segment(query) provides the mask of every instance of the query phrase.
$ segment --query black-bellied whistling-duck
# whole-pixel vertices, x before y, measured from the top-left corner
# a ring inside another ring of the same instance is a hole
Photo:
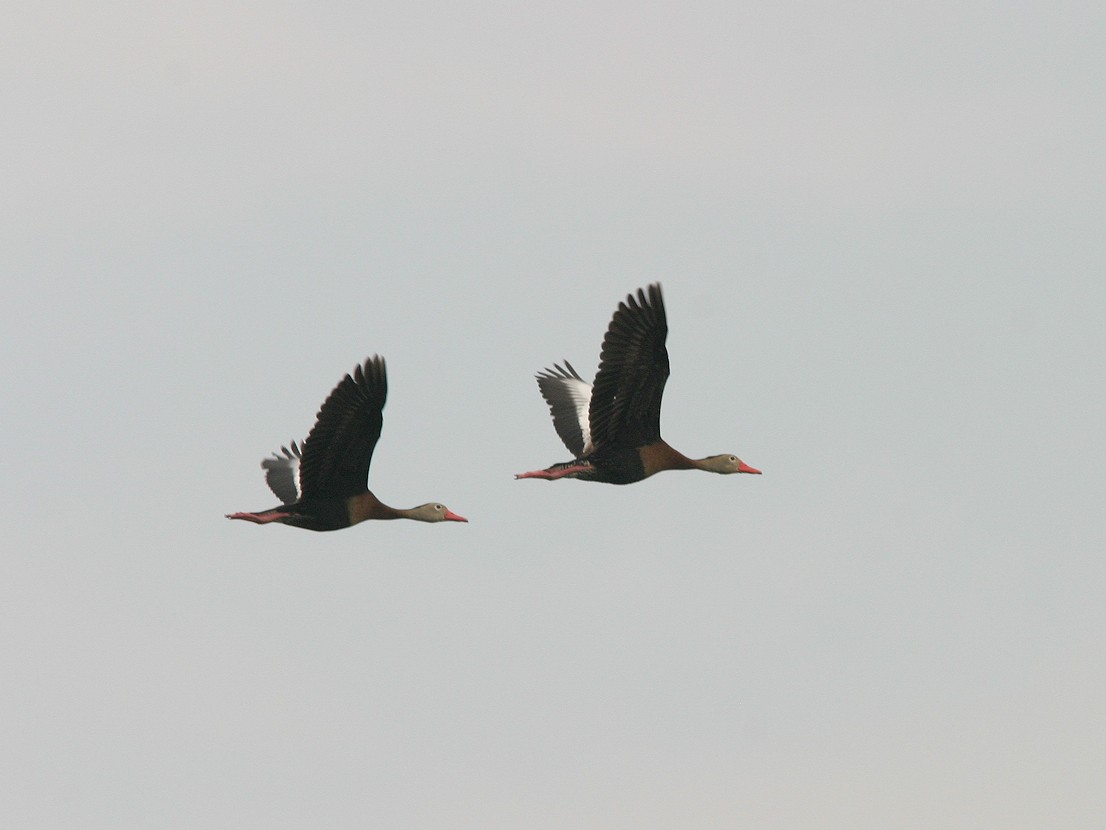
[[[536,375],[540,390],[550,408],[555,430],[575,459],[543,469],[519,474],[516,478],[560,479],[569,478],[628,485],[664,470],[697,469],[723,474],[738,473],[761,474],[734,455],[726,454],[691,460],[671,447],[660,436],[660,415],[663,391],[670,372],[666,348],[667,324],[660,284],[648,285],[648,295],[641,289],[618,306],[603,341],[599,367],[593,386],[588,385],[566,361]]]
[[[323,403],[315,424],[301,448],[293,441],[290,449],[282,447],[282,454],[262,461],[267,483],[283,505],[264,511],[227,514],[227,518],[244,520],[260,524],[276,522],[316,531],[342,529],[366,520],[411,519],[427,522],[468,521],[439,503],[430,503],[409,509],[396,509],[383,504],[366,486],[372,455],[382,429],[382,411],[387,397],[387,380],[384,358],[373,356],[344,377]]]

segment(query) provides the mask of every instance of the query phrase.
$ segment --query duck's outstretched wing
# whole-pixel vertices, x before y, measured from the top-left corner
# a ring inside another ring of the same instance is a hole
[[[281,453],[274,453],[271,458],[265,459],[260,463],[265,472],[266,482],[274,494],[280,499],[283,504],[294,504],[299,500],[298,477],[301,458],[301,451],[294,440],[289,447],[281,446]]]
[[[669,361],[666,348],[667,322],[660,285],[653,283],[646,290],[639,289],[636,297],[632,294],[616,309],[603,341],[599,367],[592,392],[589,418],[592,440],[597,448],[638,448],[660,440],[660,413],[664,387],[669,375]]]
[[[556,432],[574,458],[583,458],[594,450],[591,439],[588,413],[593,387],[582,379],[566,359],[563,367],[555,363],[554,369],[547,369],[535,375],[540,391],[549,407]]]
[[[372,455],[382,430],[382,412],[387,396],[386,366],[383,357],[373,356],[344,377],[327,398],[320,409],[315,424],[303,445],[300,469],[300,489],[303,500],[325,498],[345,498],[362,492],[366,487]]]

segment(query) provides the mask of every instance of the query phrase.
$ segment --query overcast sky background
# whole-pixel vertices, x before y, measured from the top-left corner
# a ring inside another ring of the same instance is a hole
[[[0,824],[24,828],[982,828],[1101,827],[1106,810],[1106,97],[1106,7],[1087,2],[761,3],[180,2],[17,4],[0,29],[3,504],[0,588]],[[667,441],[691,456],[734,451],[763,477],[669,473],[630,487],[514,480],[511,474],[565,460],[532,374],[565,357],[590,379],[607,321],[625,294],[656,279],[665,285],[672,370],[662,424]],[[369,523],[333,535],[228,522],[223,513],[272,507],[258,463],[281,444],[305,436],[323,399],[347,370],[375,352],[387,356],[391,391],[369,485],[395,507],[441,500],[471,524]]]

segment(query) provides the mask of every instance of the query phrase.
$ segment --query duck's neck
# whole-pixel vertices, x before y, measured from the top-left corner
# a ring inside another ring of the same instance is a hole
[[[347,508],[350,526],[368,520],[387,520],[401,518],[411,518],[403,514],[408,511],[395,509],[385,504],[378,499],[369,490],[352,497],[347,502]]]
[[[718,472],[714,468],[710,458],[694,459],[689,459],[689,465],[685,469],[696,469],[711,472]]]
[[[426,504],[411,508],[395,508],[385,504],[378,499],[371,492],[367,491],[351,498],[346,502],[350,525],[369,520],[384,520],[405,519],[426,522],[433,522],[441,520],[440,516],[431,509],[434,505]]]
[[[694,469],[698,466],[698,462],[687,457],[661,440],[640,449],[640,454],[645,476],[647,477],[664,470]]]
[[[397,519],[408,519],[412,520],[425,521],[425,518],[418,512],[417,508],[404,509],[398,508],[392,508],[388,507],[387,510],[391,514],[380,518]]]

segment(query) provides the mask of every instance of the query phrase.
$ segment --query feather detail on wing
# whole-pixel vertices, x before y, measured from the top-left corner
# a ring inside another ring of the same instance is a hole
[[[627,298],[614,313],[602,346],[599,369],[595,378],[590,411],[591,434],[596,445],[603,447],[639,448],[660,439],[660,412],[664,387],[669,375],[669,361],[666,349],[667,323],[660,285],[655,283]]]
[[[555,430],[568,450],[578,459],[591,454],[594,450],[589,428],[588,413],[593,388],[580,377],[570,363],[566,360],[563,367],[555,363],[554,369],[547,369],[535,375],[540,391],[549,406]]]
[[[298,477],[301,457],[301,451],[294,440],[289,447],[281,447],[281,454],[274,453],[272,457],[262,461],[261,465],[265,472],[266,483],[283,504],[295,504],[299,499]]]
[[[384,358],[373,356],[344,377],[323,403],[314,426],[303,444],[300,474],[300,490],[302,499],[346,498],[364,492],[374,449],[382,430],[382,412],[387,396],[387,380]]]

